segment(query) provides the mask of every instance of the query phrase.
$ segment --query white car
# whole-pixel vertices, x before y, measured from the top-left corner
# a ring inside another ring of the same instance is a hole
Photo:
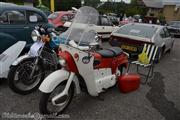
[[[168,27],[157,25],[152,24],[136,23],[130,23],[128,24],[127,24],[114,31],[111,35],[109,43],[113,46],[118,46],[122,48],[124,50],[129,53],[134,53],[136,54],[142,52],[142,50],[144,43],[154,44],[160,48],[159,50],[160,56],[167,51],[172,49],[174,41],[174,39],[169,32],[167,28]]]
[[[111,34],[114,30],[120,28],[114,25],[113,24],[109,18],[107,17],[109,16],[102,15],[100,16],[99,17],[98,25],[94,25],[93,28],[98,34],[102,36],[102,38],[109,38]],[[62,26],[67,27],[69,27],[71,24],[71,22],[67,22]]]

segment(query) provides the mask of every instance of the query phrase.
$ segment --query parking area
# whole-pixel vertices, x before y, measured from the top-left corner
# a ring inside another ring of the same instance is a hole
[[[72,102],[64,114],[68,115],[68,119],[77,120],[86,120],[84,119],[90,120],[95,119],[110,120],[180,120],[180,59],[180,40],[179,38],[175,40],[174,47],[172,51],[164,56],[159,64],[155,66],[155,72],[154,76],[147,85],[141,85],[137,91],[130,93],[124,94],[119,91],[117,87],[112,88],[107,92],[102,94],[100,97],[104,99],[94,98],[84,93],[82,93],[74,98]],[[14,93],[8,88],[7,81],[1,81],[0,88],[0,114],[3,115],[6,113],[29,114],[33,114],[39,112],[38,106],[40,95],[38,90],[32,94],[24,96],[20,95]],[[110,47],[107,41],[103,43],[103,47]],[[2,120],[6,118],[1,117]],[[133,72],[133,66],[131,70]]]

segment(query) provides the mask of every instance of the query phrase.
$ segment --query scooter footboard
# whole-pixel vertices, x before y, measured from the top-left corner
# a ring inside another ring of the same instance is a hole
[[[41,92],[46,93],[51,93],[55,88],[55,87],[65,80],[68,80],[69,78],[70,73],[68,71],[64,70],[60,69],[62,70],[58,70],[52,73],[48,76],[47,76],[40,86],[39,89]],[[80,92],[79,83],[78,79],[73,79],[74,84],[75,82],[76,92],[78,93]]]

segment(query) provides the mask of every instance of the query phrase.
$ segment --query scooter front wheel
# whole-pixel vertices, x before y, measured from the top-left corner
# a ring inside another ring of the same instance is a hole
[[[37,64],[35,68],[34,73],[32,77],[30,77],[32,71],[34,67],[34,62],[36,58],[34,57],[30,58],[27,58],[22,61],[17,65],[13,66],[11,66],[8,76],[9,87],[15,92],[19,94],[25,95],[30,93],[37,89],[41,83],[44,77],[44,72],[43,68],[41,64]]]
[[[64,96],[58,99],[56,104],[55,106],[52,102],[52,98],[61,93],[65,88],[67,81],[68,80],[66,80],[62,82],[50,93],[42,93],[42,95],[40,99],[39,108],[41,114],[45,114],[58,115],[64,112],[67,107],[68,107],[71,102],[74,95],[74,83],[72,82],[70,86],[68,91],[68,95],[66,96]]]

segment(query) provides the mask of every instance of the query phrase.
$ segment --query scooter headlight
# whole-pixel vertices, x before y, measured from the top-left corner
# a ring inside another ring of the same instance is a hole
[[[33,30],[31,34],[31,37],[34,42],[35,42],[40,38],[40,34],[37,30]]]
[[[66,66],[66,60],[62,58],[60,58],[59,61],[60,65],[64,67]]]

